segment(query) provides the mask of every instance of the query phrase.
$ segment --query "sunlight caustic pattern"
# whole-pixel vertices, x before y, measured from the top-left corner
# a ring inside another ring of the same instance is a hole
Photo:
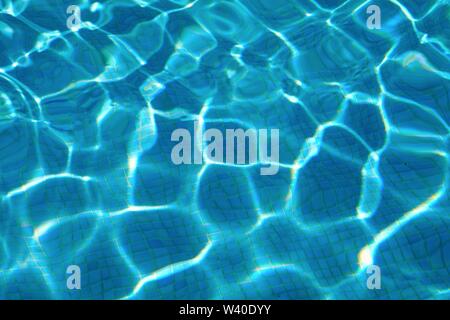
[[[0,299],[370,299],[450,299],[449,138],[450,106],[450,1],[274,0],[112,0],[108,1],[4,0],[0,2]],[[191,130],[195,120],[206,128],[256,128],[279,129],[279,169],[276,175],[259,175],[261,164],[231,165],[204,162],[200,165],[175,165],[171,160],[171,132],[182,127]],[[375,263],[383,273],[381,290],[368,290],[366,268]],[[68,290],[66,268],[72,264],[81,267],[81,289]],[[381,28],[367,28],[367,8],[374,4],[381,9]],[[68,6],[80,7],[80,26],[68,28]]]

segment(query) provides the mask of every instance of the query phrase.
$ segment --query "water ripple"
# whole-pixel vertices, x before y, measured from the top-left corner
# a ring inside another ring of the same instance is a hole
[[[450,82],[449,1],[366,1],[182,0],[96,1],[5,0],[0,3],[0,298],[125,299],[312,299],[448,299],[450,285],[449,178]],[[250,165],[221,164],[205,160],[203,165],[175,166],[170,159],[172,130],[191,127],[196,120],[202,128],[276,128],[280,130],[280,154],[278,175],[260,176],[261,163]],[[82,271],[82,290],[67,290],[65,272],[68,265],[79,265]],[[367,290],[365,269],[374,263],[382,269],[382,290]],[[374,31],[366,27],[367,6],[377,4],[382,11],[382,28]],[[68,5],[80,5],[82,22],[77,30],[66,27]]]

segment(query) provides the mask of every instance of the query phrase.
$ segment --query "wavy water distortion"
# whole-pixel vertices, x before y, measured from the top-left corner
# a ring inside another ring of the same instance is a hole
[[[352,299],[450,299],[449,140],[450,102],[450,1],[272,0],[114,0],[106,1],[0,0],[0,299]],[[171,159],[171,133],[178,128],[190,128],[193,122],[223,130],[230,127],[279,129],[280,149],[279,172],[271,176],[260,176],[260,165],[233,165],[205,162],[201,165],[174,165]],[[382,282],[380,290],[368,290],[366,268],[374,263],[381,268]],[[66,285],[68,265],[81,267],[81,290],[69,290]],[[381,8],[381,29],[368,29],[366,8],[373,3]],[[67,29],[68,6],[80,6],[82,23],[78,30]]]

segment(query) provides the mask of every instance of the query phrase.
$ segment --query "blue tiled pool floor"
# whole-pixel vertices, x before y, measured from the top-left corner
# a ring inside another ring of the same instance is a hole
[[[0,0],[0,299],[450,299],[449,138],[450,106],[450,5],[449,1],[275,0],[142,0],[126,1]],[[171,158],[171,133],[182,127],[192,132],[195,121],[205,128],[263,128],[279,130],[279,169],[276,175],[260,175],[261,164],[235,165],[205,162],[199,165],[175,165]],[[367,288],[367,269],[375,264],[381,271],[381,289]],[[367,24],[369,4],[381,8],[381,29],[369,29]],[[67,267],[79,266],[81,289],[69,289]],[[80,29],[68,29],[69,5],[80,6]]]

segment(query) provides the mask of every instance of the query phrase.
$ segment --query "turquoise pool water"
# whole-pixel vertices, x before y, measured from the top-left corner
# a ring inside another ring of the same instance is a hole
[[[449,135],[450,107],[450,1],[400,0],[384,1],[336,0],[236,0],[232,1],[184,0],[116,0],[112,1],[0,0],[0,299],[450,299]],[[200,165],[173,165],[171,133],[178,128],[192,129],[194,120],[209,128],[279,128],[279,172],[275,175],[260,175],[260,164],[234,165],[207,162]],[[366,269],[373,264],[381,269],[381,289],[368,290]],[[76,264],[81,269],[80,290],[68,289],[66,268]],[[82,23],[78,31],[67,28],[68,6],[79,5]],[[378,5],[381,11],[381,29],[367,28],[368,5]]]

